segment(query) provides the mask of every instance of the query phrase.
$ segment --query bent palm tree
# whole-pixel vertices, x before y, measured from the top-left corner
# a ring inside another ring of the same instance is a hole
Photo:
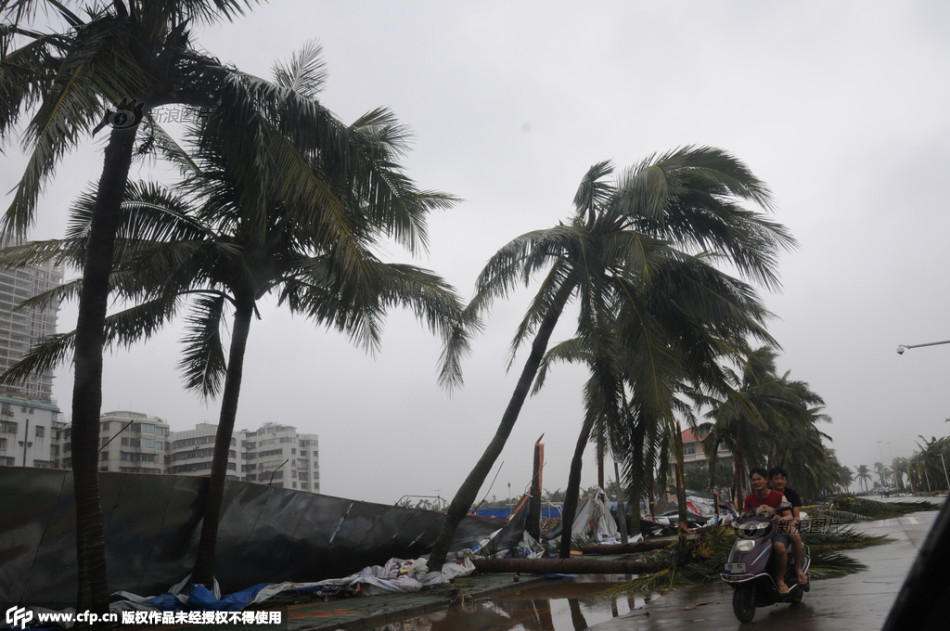
[[[72,399],[73,474],[76,502],[78,580],[77,608],[104,613],[108,604],[105,546],[98,486],[98,426],[101,403],[103,328],[107,309],[108,281],[120,201],[127,181],[140,114],[158,106],[174,102],[213,108],[215,95],[208,81],[227,75],[229,70],[193,51],[187,29],[191,23],[229,19],[242,12],[251,0],[200,0],[193,2],[138,0],[82,3],[88,18],[82,19],[60,2],[41,3],[36,0],[2,0],[0,14],[5,22],[0,54],[0,138],[7,139],[23,112],[34,112],[26,127],[24,145],[31,148],[27,166],[4,218],[4,229],[22,238],[32,221],[40,190],[66,152],[77,146],[87,131],[98,131],[111,119],[114,123],[108,140],[84,262],[75,347],[75,375]],[[50,5],[63,22],[60,29],[42,33],[29,26],[40,5]]]
[[[628,277],[650,277],[664,262],[704,252],[721,257],[742,273],[773,287],[778,284],[775,268],[777,250],[795,243],[782,226],[738,205],[744,199],[768,209],[769,191],[740,161],[717,149],[688,147],[650,158],[622,175],[616,187],[601,181],[614,170],[607,161],[594,165],[585,176],[574,198],[575,212],[569,223],[520,236],[498,251],[486,264],[476,284],[476,294],[466,311],[474,316],[489,308],[494,298],[506,296],[519,282],[529,283],[534,274],[545,268],[549,270],[517,331],[512,346],[512,357],[533,333],[531,351],[493,439],[455,495],[429,560],[435,568],[445,559],[450,541],[510,434],[539,367],[554,328],[567,303],[576,296],[581,302],[577,327],[579,336],[595,336],[615,320],[604,315],[621,303],[637,309],[623,281]],[[669,358],[659,338],[649,337],[645,351],[652,366]]]

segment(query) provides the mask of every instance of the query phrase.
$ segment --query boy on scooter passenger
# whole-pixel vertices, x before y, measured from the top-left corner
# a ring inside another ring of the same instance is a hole
[[[770,518],[777,522],[786,523],[794,519],[792,511],[779,507],[783,503],[788,503],[784,493],[768,488],[767,471],[759,466],[750,470],[749,476],[753,492],[746,497],[743,506],[743,514],[747,515],[752,514]],[[790,539],[788,534],[773,531],[772,538],[773,549],[775,556],[776,582],[780,593],[786,595],[791,591],[785,583],[784,578],[788,560],[788,554],[787,550],[790,543]]]
[[[799,585],[804,585],[809,580],[803,569],[803,563],[804,557],[802,540],[799,527],[800,521],[800,508],[802,504],[801,496],[792,488],[787,487],[788,473],[783,467],[774,467],[768,471],[772,489],[783,493],[792,506],[793,519],[787,525],[787,530],[780,527],[780,531],[788,534],[791,540]]]

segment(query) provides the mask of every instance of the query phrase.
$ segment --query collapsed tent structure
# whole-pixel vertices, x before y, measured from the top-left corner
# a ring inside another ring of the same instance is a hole
[[[236,481],[227,482],[217,546],[216,571],[222,593],[230,593],[263,583],[304,582],[347,576],[392,558],[415,559],[428,553],[445,517],[441,513],[370,503]],[[198,543],[206,478],[103,472],[100,479],[110,589],[139,594],[160,594],[191,573]],[[0,602],[62,609],[74,602],[77,587],[75,513],[72,473],[65,470],[0,467],[0,494],[7,508],[0,515]],[[487,517],[469,516],[461,523],[451,549],[469,549],[491,540],[493,550],[516,548],[523,540],[524,518],[513,518],[507,522]]]

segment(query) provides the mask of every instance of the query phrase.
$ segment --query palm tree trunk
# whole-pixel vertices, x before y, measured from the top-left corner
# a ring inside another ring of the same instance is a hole
[[[571,549],[573,523],[575,518],[579,496],[584,450],[588,442],[593,422],[593,417],[585,420],[577,440],[571,463],[562,516],[562,532],[559,553],[559,558],[569,558]]]
[[[685,484],[685,469],[681,426],[679,421],[672,421],[674,434],[673,436],[674,462],[676,474],[676,492],[678,508],[678,532],[682,544],[684,533],[684,529],[688,528],[687,513],[687,502]]]
[[[741,425],[737,425],[734,443],[733,461],[734,465],[733,490],[733,501],[735,506],[741,511],[744,498],[743,493],[743,468],[740,431]]]
[[[204,505],[204,515],[194,571],[192,577],[192,584],[200,584],[209,588],[213,587],[216,544],[232,437],[237,411],[242,378],[245,352],[253,310],[253,300],[239,299],[237,303],[218,427],[216,433],[214,452]]]
[[[99,458],[99,421],[101,412],[104,329],[109,291],[109,283],[115,240],[120,218],[120,206],[129,173],[136,128],[114,129],[105,150],[104,162],[91,221],[84,264],[75,340],[75,368],[72,401],[72,463],[75,499],[78,586],[76,610],[88,610],[101,614],[108,611],[108,583],[104,529],[98,478]]]
[[[429,568],[434,571],[439,571],[444,563],[457,528],[476,499],[478,492],[503,449],[517,419],[547,347],[548,342],[562,311],[574,289],[573,283],[567,281],[560,289],[553,299],[549,310],[540,324],[528,358],[494,436],[473,469],[459,488],[449,507],[444,521],[429,557]]]
[[[646,487],[645,480],[649,474],[647,470],[647,462],[644,456],[644,443],[646,436],[646,427],[641,416],[633,428],[631,434],[630,473],[630,483],[628,487],[628,495],[631,508],[631,519],[632,523],[629,528],[629,533],[634,536],[641,534],[640,517],[640,499],[646,495],[645,507],[646,505],[649,513],[653,514],[650,508],[652,495],[652,475],[649,483],[647,493],[643,493]],[[650,463],[650,468],[654,467],[654,463]]]

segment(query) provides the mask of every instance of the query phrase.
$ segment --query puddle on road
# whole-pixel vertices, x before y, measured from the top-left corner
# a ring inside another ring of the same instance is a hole
[[[548,581],[529,584],[523,588],[485,599],[454,606],[446,610],[435,612],[403,621],[375,627],[375,631],[490,631],[498,630],[531,631],[578,631],[642,608],[646,602],[642,595],[626,594],[603,594],[631,577],[622,575],[582,575],[570,580]]]

